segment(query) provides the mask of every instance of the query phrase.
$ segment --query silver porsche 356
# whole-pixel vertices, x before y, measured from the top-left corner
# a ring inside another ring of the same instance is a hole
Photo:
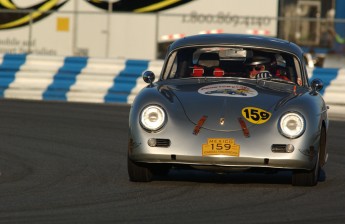
[[[149,84],[136,97],[131,107],[129,119],[128,172],[131,181],[151,181],[155,174],[165,174],[173,167],[182,165],[194,168],[220,172],[258,170],[292,170],[292,185],[312,186],[317,184],[321,168],[327,161],[326,139],[328,127],[327,107],[319,91],[324,87],[320,79],[309,81],[302,50],[296,44],[280,39],[247,35],[221,34],[211,34],[186,37],[175,42],[169,47],[161,73],[157,81],[152,71],[143,72],[143,80]]]

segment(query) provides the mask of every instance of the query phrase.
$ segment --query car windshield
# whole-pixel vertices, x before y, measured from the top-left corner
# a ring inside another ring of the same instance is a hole
[[[172,53],[167,60],[166,66],[161,79],[172,79],[195,78],[205,77],[224,78],[230,77],[233,78],[255,78],[268,79],[274,81],[284,81],[295,84],[302,85],[301,69],[296,57],[287,53],[268,50],[263,50],[243,48],[233,47],[190,47],[180,49]]]

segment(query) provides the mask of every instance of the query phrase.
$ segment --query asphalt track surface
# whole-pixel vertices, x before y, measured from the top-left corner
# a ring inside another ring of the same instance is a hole
[[[133,183],[128,180],[126,162],[128,119],[129,106],[121,105],[87,104],[0,100],[0,223],[158,223],[319,223],[345,223],[345,154],[344,121],[331,121],[327,144],[330,155],[328,163],[323,171],[319,184],[314,187],[294,187],[290,185],[291,172],[282,172],[275,174],[236,173],[220,174],[191,170],[174,170],[166,177],[156,177],[154,181],[149,183]]]

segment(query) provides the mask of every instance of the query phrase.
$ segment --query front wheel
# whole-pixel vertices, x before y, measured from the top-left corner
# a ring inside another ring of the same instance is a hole
[[[321,169],[322,163],[324,163],[325,150],[326,138],[326,132],[324,126],[321,130],[321,134],[319,144],[319,148],[317,156],[317,160],[315,166],[312,170],[309,171],[305,170],[298,170],[293,172],[292,181],[292,185],[297,186],[313,186],[317,185]],[[321,158],[321,163],[320,161]]]
[[[292,181],[292,185],[295,186],[313,186],[317,185],[320,172],[319,159],[318,157],[316,165],[313,169],[309,171],[301,170],[295,171],[293,172]]]
[[[128,158],[127,161],[128,173],[130,181],[137,182],[149,182],[151,181],[153,177],[153,173],[152,172],[148,167],[143,164],[138,163],[133,161]]]

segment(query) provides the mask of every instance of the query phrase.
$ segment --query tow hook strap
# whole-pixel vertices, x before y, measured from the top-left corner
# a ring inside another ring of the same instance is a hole
[[[241,126],[244,136],[248,138],[249,136],[250,138],[250,134],[245,122],[242,118],[238,118],[238,120]]]
[[[200,130],[207,118],[207,116],[203,115],[205,116],[202,116],[200,120],[199,120],[197,124],[194,128],[193,134],[195,135],[199,135],[197,134],[201,131]]]

